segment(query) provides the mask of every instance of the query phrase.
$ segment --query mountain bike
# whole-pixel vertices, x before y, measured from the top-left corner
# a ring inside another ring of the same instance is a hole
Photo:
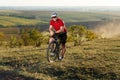
[[[50,43],[49,44],[47,50],[47,60],[50,62],[52,62],[56,60],[56,59],[61,60],[60,58],[62,55],[61,54],[61,50],[60,46],[61,44],[61,40],[57,37],[61,34],[56,34],[53,36],[54,40]]]

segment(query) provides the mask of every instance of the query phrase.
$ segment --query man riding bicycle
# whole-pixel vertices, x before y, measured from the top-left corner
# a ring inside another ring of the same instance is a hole
[[[62,20],[63,19],[58,18],[58,17],[57,13],[53,12],[51,15],[50,26],[49,25],[50,37],[51,35],[49,42],[50,43],[54,40],[53,36],[56,34],[59,34],[58,38],[59,38],[62,44],[62,55],[61,59],[65,58],[64,57],[64,55],[66,51],[66,45],[65,47],[67,36],[67,30],[65,24]]]

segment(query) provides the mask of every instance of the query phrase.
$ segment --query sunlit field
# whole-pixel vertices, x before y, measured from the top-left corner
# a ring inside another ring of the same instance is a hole
[[[62,61],[58,61],[51,63],[47,62],[46,57],[46,51],[47,45],[43,45],[40,47],[31,47],[11,48],[0,48],[0,79],[3,80],[59,80],[63,79],[68,80],[119,80],[120,78],[120,38],[116,38],[112,39],[102,39],[84,42],[79,46],[73,46],[73,43],[69,42],[67,44],[67,51],[65,57]]]

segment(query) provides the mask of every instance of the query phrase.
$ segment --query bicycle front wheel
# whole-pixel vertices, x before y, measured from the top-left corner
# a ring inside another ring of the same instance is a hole
[[[57,55],[56,50],[57,44],[55,42],[51,42],[48,47],[47,50],[47,58],[48,62],[52,62],[56,60],[57,59]]]

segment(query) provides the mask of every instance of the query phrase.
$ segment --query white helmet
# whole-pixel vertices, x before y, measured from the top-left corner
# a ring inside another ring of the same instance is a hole
[[[51,17],[57,17],[57,13],[55,12],[54,11],[51,15]]]

